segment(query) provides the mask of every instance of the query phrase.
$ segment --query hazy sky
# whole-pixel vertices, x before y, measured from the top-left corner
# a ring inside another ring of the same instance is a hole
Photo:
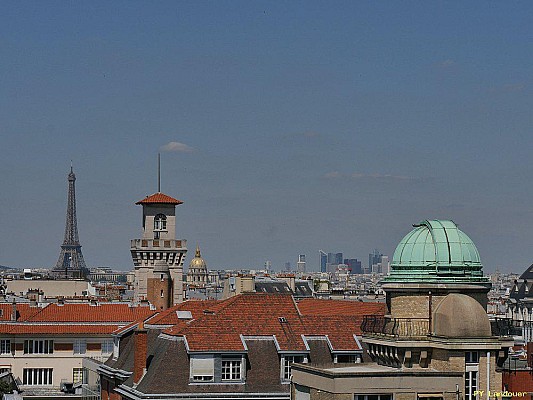
[[[187,239],[191,253],[198,242],[209,268],[260,267],[269,259],[277,270],[288,260],[295,267],[298,254],[306,254],[310,270],[318,270],[318,249],[368,261],[368,253],[377,248],[389,256],[414,223],[424,219],[453,219],[476,243],[486,270],[521,271],[533,262],[533,24],[532,2],[352,2],[163,1],[7,2],[0,3],[0,264],[19,267],[55,265],[63,238],[70,159],[76,172],[78,225],[85,260],[89,266],[107,265],[121,269],[132,269],[128,240],[141,236],[141,209],[133,203],[157,191],[157,153],[162,150],[162,191],[185,202],[178,209],[177,237]]]

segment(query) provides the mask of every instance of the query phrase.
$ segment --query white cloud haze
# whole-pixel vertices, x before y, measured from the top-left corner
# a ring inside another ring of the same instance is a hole
[[[178,142],[173,141],[171,142],[170,142],[165,145],[161,146],[160,150],[166,152],[190,153],[194,151],[195,150],[191,147],[185,144]]]

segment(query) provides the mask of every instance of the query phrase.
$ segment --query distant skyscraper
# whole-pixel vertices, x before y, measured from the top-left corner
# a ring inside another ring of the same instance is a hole
[[[321,250],[319,250],[320,262],[320,272],[327,272],[328,254]]]
[[[61,278],[83,278],[88,275],[88,271],[82,253],[78,235],[76,211],[75,184],[76,178],[71,165],[71,169],[68,175],[68,194],[67,211],[65,233],[64,239],[58,261],[52,271],[52,275]]]
[[[300,272],[306,272],[306,266],[305,255],[299,255],[298,258],[297,267],[297,271]]]
[[[266,260],[268,261],[265,261],[264,266],[266,271],[268,272],[272,270],[272,262],[270,260]]]
[[[361,274],[362,272],[362,262],[357,259],[344,259],[344,264],[345,264],[351,269],[351,273],[354,274]]]
[[[382,256],[381,259],[381,273],[383,274],[387,274],[390,272],[390,268],[389,257],[387,256]]]
[[[376,249],[373,251],[374,252],[369,254],[369,262],[367,272],[372,272],[373,270],[373,265],[376,265],[380,263],[381,261],[381,257],[384,255],[380,253],[378,249]]]
[[[285,264],[285,268],[284,270],[288,272],[291,272],[291,264],[290,262],[286,262]]]

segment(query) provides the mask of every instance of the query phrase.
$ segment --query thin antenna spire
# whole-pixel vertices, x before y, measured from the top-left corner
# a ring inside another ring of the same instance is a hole
[[[73,170],[73,162],[71,158],[71,171],[70,171],[72,174]]]
[[[161,168],[160,157],[160,153],[158,153],[158,193],[162,192],[161,191]]]

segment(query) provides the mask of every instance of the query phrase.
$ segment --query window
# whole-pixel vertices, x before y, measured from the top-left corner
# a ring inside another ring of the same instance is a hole
[[[23,385],[52,385],[52,374],[53,368],[41,368],[29,369],[23,368]]]
[[[157,231],[162,231],[166,230],[166,216],[163,214],[157,214],[154,219],[154,230]]]
[[[79,383],[79,382],[83,383],[87,383],[87,374],[85,368],[73,368],[73,383]]]
[[[113,349],[114,345],[113,340],[107,340],[101,343],[101,350],[102,354],[109,354],[113,352]]]
[[[474,393],[478,388],[479,357],[479,352],[475,351],[469,351],[465,353],[465,400],[474,400],[475,398]]]
[[[7,372],[11,372],[11,367],[9,366],[0,366],[0,374]]]
[[[231,360],[223,359],[222,364],[221,377],[222,381],[235,380],[241,380],[241,366],[242,360]]]
[[[9,340],[0,340],[0,354],[10,354],[11,352],[11,341]]]
[[[287,380],[286,381],[290,380],[291,372],[291,365],[294,363],[301,363],[305,362],[305,357],[302,355],[285,355],[282,360],[283,376],[283,380]]]
[[[192,382],[209,382],[214,380],[214,357],[211,355],[200,355],[191,357],[190,362],[190,376]]]
[[[335,363],[360,363],[361,361],[361,356],[357,354],[337,354],[335,357]]]
[[[24,340],[24,354],[53,354],[53,340]]]
[[[356,394],[355,396],[354,394],[354,400],[392,400],[392,395],[390,394],[380,394],[364,395],[360,395]]]
[[[471,363],[478,364],[479,362],[479,352],[475,351],[467,351],[469,352],[465,352],[465,363],[469,364]]]
[[[85,354],[87,345],[86,346],[86,341],[82,339],[78,339],[74,341],[73,350],[74,348],[74,354]]]
[[[196,382],[209,382],[213,381],[213,376],[209,376],[205,375],[206,376],[200,375],[194,375],[193,377],[193,381]]]

